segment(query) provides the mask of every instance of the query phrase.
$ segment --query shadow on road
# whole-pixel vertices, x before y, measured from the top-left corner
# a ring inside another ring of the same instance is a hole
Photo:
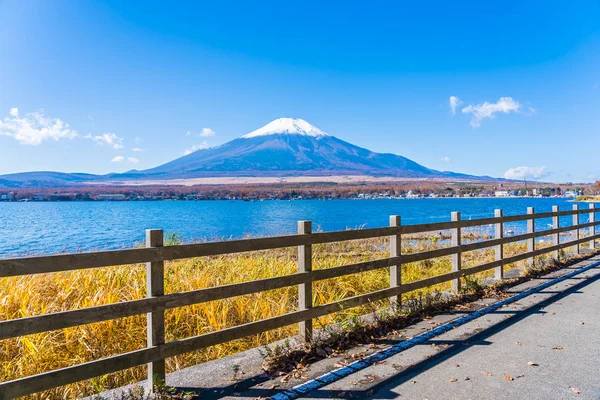
[[[544,308],[572,294],[581,293],[580,289],[600,280],[600,273],[588,278],[581,276],[567,279],[580,281],[562,290],[545,291],[542,293],[551,295],[550,297],[522,310],[496,310],[488,314],[503,314],[511,316],[487,328],[476,330],[474,334],[461,339],[451,340],[440,340],[432,339],[421,344],[424,345],[446,345],[446,348],[426,359],[415,364],[382,381],[376,383],[365,390],[332,390],[316,389],[303,396],[303,398],[369,398],[375,394],[378,399],[396,398],[397,394],[387,388],[397,386],[413,379],[423,372],[457,355],[474,346],[486,346],[492,344],[487,339],[491,336],[513,325],[534,314],[545,314]],[[257,384],[269,381],[268,376],[258,375],[241,381],[237,381],[226,387],[200,389],[179,387],[177,389],[197,394],[200,399],[216,399],[228,396],[242,398],[267,398],[285,391],[276,387],[255,388]],[[375,343],[382,344],[397,345],[404,340],[383,339]],[[528,288],[518,289],[512,288],[508,293],[515,295],[529,289]],[[585,272],[599,271],[600,267],[595,267]],[[572,266],[564,270],[574,270],[580,269]],[[368,368],[362,370],[368,373]]]

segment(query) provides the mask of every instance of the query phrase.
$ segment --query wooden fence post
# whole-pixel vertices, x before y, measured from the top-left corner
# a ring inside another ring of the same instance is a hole
[[[556,229],[560,227],[560,219],[558,215],[556,215],[552,217],[552,224],[554,229]],[[552,244],[557,246],[560,242],[560,238],[559,233],[556,233],[552,235]],[[555,250],[553,253],[553,257],[557,260],[559,260],[560,256],[560,250]],[[558,213],[559,211],[559,206],[552,206],[552,212],[554,213]]]
[[[579,240],[581,236],[580,229],[578,228],[579,222],[579,214],[577,213],[578,214],[573,214],[572,218],[573,222],[573,227],[575,227],[575,240]],[[581,248],[579,243],[578,242],[575,246],[575,252],[576,254],[580,254],[580,252]],[[578,204],[574,204],[571,208],[575,211],[579,210]]]
[[[595,222],[595,204],[590,202],[589,206],[591,213],[590,211],[589,218],[589,222],[591,223]],[[590,243],[590,250],[594,251],[595,247],[595,240],[591,238]],[[595,226],[591,226],[590,229],[590,235],[592,238],[595,234]]]
[[[452,254],[451,258],[452,264],[452,272],[461,270],[461,253],[460,248],[456,253]],[[460,226],[455,228],[452,228],[451,243],[452,246],[461,246],[461,230]],[[452,280],[452,291],[456,294],[460,293],[461,287],[460,277]],[[451,221],[456,222],[460,222],[460,212],[451,212]]]
[[[298,272],[301,273],[312,271],[312,245],[302,245],[298,247]],[[299,285],[299,311],[303,311],[312,307],[312,278],[309,276],[306,282]],[[304,341],[309,342],[312,340],[312,334],[313,328],[312,319],[299,322],[299,333]],[[311,221],[298,221],[298,234],[304,234],[308,235],[312,233],[312,225]]]
[[[500,220],[497,224],[496,222],[494,229],[495,233],[495,239],[501,239],[504,237],[503,232],[504,231],[503,224],[500,219],[503,217],[503,213],[502,209],[495,209],[494,216]],[[495,245],[495,261],[499,261],[503,260],[503,244]],[[504,265],[502,264],[495,268],[495,279],[500,280],[504,279]]]
[[[396,257],[401,255],[401,235],[399,234],[389,236],[390,246],[390,257]],[[390,287],[397,287],[401,285],[401,271],[402,267],[399,263],[398,265],[392,265],[390,268]],[[390,215],[390,227],[401,227],[401,217],[396,215]],[[401,309],[401,295],[396,296],[392,296],[391,301],[392,308]]]
[[[164,296],[164,261],[146,262],[146,298]],[[147,313],[147,346],[148,348],[163,344],[165,341],[164,310]],[[153,362],[147,364],[147,388],[148,392],[152,393],[155,387],[165,383],[165,359]],[[146,232],[146,247],[150,248],[163,246],[163,231],[159,229],[148,229]]]
[[[535,232],[535,219],[536,218],[532,217],[527,220],[527,234],[531,234]],[[533,252],[535,249],[535,238],[527,239],[527,252]],[[534,207],[527,207],[527,215],[533,215],[535,212]],[[534,257],[528,258],[528,263],[530,267],[534,267]]]

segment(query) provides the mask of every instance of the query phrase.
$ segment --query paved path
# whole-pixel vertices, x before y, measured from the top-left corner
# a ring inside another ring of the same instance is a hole
[[[381,362],[358,371],[299,397],[303,398],[450,399],[600,399],[600,267],[596,267],[485,315],[434,338],[390,357]],[[517,293],[545,280],[540,279],[513,289]],[[570,267],[575,270],[598,259]],[[284,392],[275,398],[285,398]]]

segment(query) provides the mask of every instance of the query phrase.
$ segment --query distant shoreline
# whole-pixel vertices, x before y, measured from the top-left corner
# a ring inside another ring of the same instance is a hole
[[[528,185],[521,182],[472,182],[423,179],[417,178],[399,178],[394,182],[389,181],[390,177],[370,177],[371,182],[364,182],[365,177],[340,175],[325,177],[226,177],[200,178],[177,181],[165,180],[163,185],[158,185],[158,181],[152,181],[154,185],[147,186],[148,181],[143,181],[138,184],[128,186],[131,182],[121,181],[119,185],[91,184],[82,184],[59,187],[52,185],[41,187],[0,188],[0,201],[126,201],[171,200],[244,200],[248,201],[271,200],[289,200],[312,199],[319,200],[342,199],[389,199],[440,198],[574,198],[577,193],[593,193],[589,186],[582,186],[574,184],[559,184],[537,183]],[[321,179],[321,182],[309,182],[314,179]]]
[[[5,203],[40,203],[81,202],[145,202],[150,201],[154,202],[191,201],[225,201],[248,202],[277,201],[323,201],[346,200],[356,200],[360,201],[371,200],[438,200],[461,199],[471,200],[490,199],[515,200],[524,199],[570,199],[569,202],[582,202],[593,203],[600,202],[600,199],[596,200],[579,200],[564,196],[545,197],[533,196],[504,196],[500,197],[490,196],[468,196],[460,197],[456,196],[444,197],[440,196],[436,197],[425,196],[423,197],[374,197],[364,198],[354,197],[332,198],[323,197],[305,198],[272,199],[268,198],[260,199],[234,198],[223,198],[214,199],[164,198],[122,199],[96,199],[92,198],[82,199],[57,199],[29,200],[0,200],[0,204]]]

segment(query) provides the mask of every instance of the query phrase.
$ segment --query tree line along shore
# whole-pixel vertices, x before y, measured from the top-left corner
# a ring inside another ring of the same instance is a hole
[[[424,182],[347,184],[329,183],[234,185],[157,186],[77,186],[61,188],[0,188],[0,201],[132,201],[155,200],[249,200],[348,199],[451,197],[569,197],[586,196],[584,201],[589,201],[588,196],[600,196],[600,181],[593,184],[548,184],[516,182]]]

